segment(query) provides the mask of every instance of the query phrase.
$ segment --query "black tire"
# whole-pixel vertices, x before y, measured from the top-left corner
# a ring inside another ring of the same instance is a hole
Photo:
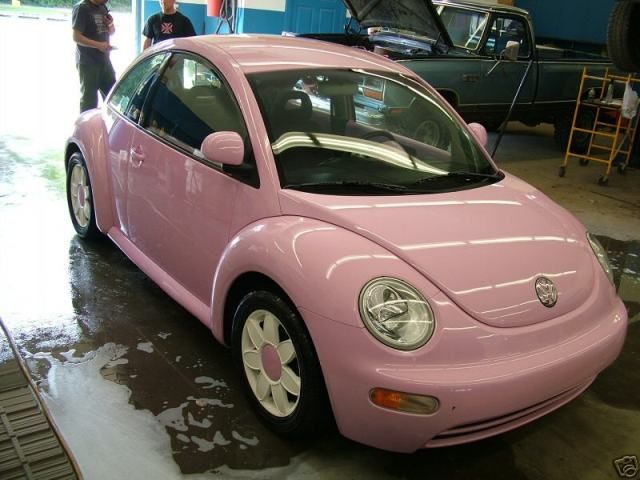
[[[567,150],[568,143],[571,132],[573,119],[573,113],[567,113],[560,115],[555,119],[554,126],[554,139],[556,143],[563,151]],[[588,150],[591,134],[579,131],[575,131],[573,137],[571,148],[571,152],[580,154],[584,153]],[[585,129],[593,129],[595,122],[595,111],[591,108],[583,107],[578,110],[578,116],[576,119],[576,126]]]
[[[433,146],[439,149],[447,150],[450,144],[449,133],[447,129],[442,126],[438,121],[428,119],[421,122],[416,129],[413,136],[417,140],[425,144]]]
[[[101,238],[102,234],[97,227],[95,217],[95,210],[93,200],[93,194],[89,174],[82,154],[76,152],[70,157],[66,174],[66,184],[67,200],[69,212],[74,229],[79,237],[86,240],[96,240]]]
[[[640,72],[640,30],[637,25],[640,25],[640,2],[636,0],[619,0],[614,6],[609,18],[608,29],[608,49],[609,55],[616,67],[621,70],[628,72]]]
[[[328,399],[322,374],[312,341],[300,316],[291,305],[278,294],[268,291],[254,291],[247,294],[240,302],[234,315],[232,329],[232,349],[234,362],[241,375],[245,389],[252,404],[261,419],[271,430],[286,437],[299,439],[316,436],[318,432],[332,423]],[[272,349],[274,341],[264,341],[260,346],[248,332],[255,331],[255,327],[267,329],[261,332],[269,337],[266,332],[272,331],[267,325],[272,319],[267,320],[268,315],[272,315],[279,323],[277,330],[279,346],[290,340],[294,353],[291,361],[282,366],[283,359],[280,353],[276,353],[281,365],[280,378],[270,372],[265,360],[270,352],[265,353],[265,349]],[[299,380],[299,393],[288,391],[285,379],[291,377],[292,372]],[[273,386],[280,383],[287,397],[284,408],[279,408],[276,401],[280,387]],[[260,400],[258,390],[265,380],[268,384],[266,394]],[[289,368],[291,373],[286,374],[285,368]],[[254,364],[259,356],[259,365]]]

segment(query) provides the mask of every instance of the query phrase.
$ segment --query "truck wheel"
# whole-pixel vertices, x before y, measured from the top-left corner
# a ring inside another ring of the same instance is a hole
[[[573,114],[567,113],[557,117],[554,123],[554,139],[557,145],[564,151],[566,151],[571,131],[573,119]],[[593,129],[595,121],[595,114],[592,108],[581,108],[578,112],[578,116],[576,119],[576,127],[589,130]],[[575,131],[573,137],[571,148],[572,153],[584,153],[588,150],[591,134],[579,131]]]
[[[640,72],[640,31],[637,27],[640,23],[640,3],[636,0],[620,0],[614,6],[609,18],[608,29],[608,52],[613,62],[618,69],[629,72]]]
[[[423,143],[445,150],[449,147],[450,142],[448,132],[441,126],[439,122],[432,120],[423,120],[416,129],[414,136],[415,139]]]

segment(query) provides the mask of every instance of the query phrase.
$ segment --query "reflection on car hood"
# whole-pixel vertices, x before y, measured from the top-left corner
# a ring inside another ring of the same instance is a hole
[[[344,0],[345,4],[353,17],[363,27],[383,27],[412,32],[442,42],[451,47],[452,43],[444,26],[431,1],[432,0]]]
[[[511,327],[528,325],[551,319],[575,309],[586,301],[593,287],[596,264],[583,227],[569,214],[531,186],[508,175],[503,181],[493,185],[461,192],[429,195],[408,195],[375,197],[323,195],[287,190],[280,192],[283,214],[315,218],[341,227],[363,236],[384,247],[411,265],[436,285],[458,305],[479,321],[498,327]],[[544,307],[536,295],[535,282],[540,275],[552,279],[558,290],[558,303],[552,308]]]

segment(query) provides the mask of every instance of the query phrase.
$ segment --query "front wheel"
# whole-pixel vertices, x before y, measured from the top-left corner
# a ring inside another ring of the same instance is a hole
[[[234,361],[241,374],[245,388],[254,407],[265,424],[278,434],[296,438],[311,436],[327,425],[329,417],[328,401],[322,375],[313,344],[300,316],[282,297],[269,291],[255,291],[246,295],[240,303],[234,316],[232,330],[232,345]]]
[[[78,236],[86,240],[101,238],[101,233],[98,229],[96,224],[93,200],[93,194],[90,180],[86,165],[82,154],[75,152],[70,158],[67,169],[66,187],[68,208],[73,226]]]

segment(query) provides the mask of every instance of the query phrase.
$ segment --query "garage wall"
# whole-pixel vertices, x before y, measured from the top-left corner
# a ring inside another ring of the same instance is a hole
[[[606,44],[608,18],[616,0],[564,0],[560,1],[548,0],[516,0],[514,4],[529,11],[533,19],[536,36],[547,39],[555,39],[566,42],[572,42],[578,44],[589,44],[602,46]]]

